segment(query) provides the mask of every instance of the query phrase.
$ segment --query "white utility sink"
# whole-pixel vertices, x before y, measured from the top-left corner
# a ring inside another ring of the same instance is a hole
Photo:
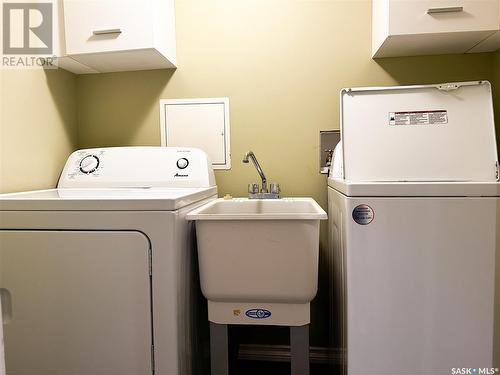
[[[309,304],[316,294],[317,290],[319,246],[319,222],[328,218],[325,212],[312,198],[254,199],[236,198],[238,199],[218,199],[188,213],[187,219],[196,221],[196,227],[200,275],[202,292],[208,300],[210,321],[222,324],[262,324],[295,326],[308,324],[310,319]]]

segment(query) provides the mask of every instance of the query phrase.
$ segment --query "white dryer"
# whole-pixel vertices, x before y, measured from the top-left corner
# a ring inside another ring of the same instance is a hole
[[[188,211],[215,198],[217,191],[211,165],[203,151],[191,148],[141,147],[117,147],[79,150],[73,153],[67,161],[56,189],[0,195],[0,291],[7,374],[40,375],[68,374],[159,375],[193,374],[192,359],[196,348],[192,326],[196,308],[194,253],[192,249],[188,224],[184,217]]]
[[[495,260],[500,266],[500,186],[490,83],[482,81],[434,85],[346,89],[341,92],[341,145],[337,146],[329,179],[328,200],[332,254],[332,291],[335,343],[344,350],[343,375],[433,375],[467,373],[492,374],[500,364],[500,327],[496,327],[496,343],[494,343],[494,303],[496,290],[496,309],[500,309],[500,287],[495,287]]]

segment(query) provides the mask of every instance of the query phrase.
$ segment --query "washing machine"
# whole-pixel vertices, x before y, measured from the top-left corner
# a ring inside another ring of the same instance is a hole
[[[500,328],[494,325],[494,311],[500,311],[500,282],[495,283],[495,268],[500,266],[500,186],[491,90],[487,81],[431,85],[343,89],[341,93],[341,142],[336,148],[328,182],[329,233],[331,250],[331,276],[333,337],[345,375],[406,375],[493,374],[500,365]]]
[[[195,253],[189,227],[185,217],[187,212],[216,198],[217,189],[211,165],[203,151],[192,148],[146,147],[118,147],[79,150],[70,155],[62,172],[56,189],[0,195],[0,289],[6,371],[8,375],[100,374],[115,375],[182,375],[195,373],[194,358],[200,355],[194,325],[199,313]]]

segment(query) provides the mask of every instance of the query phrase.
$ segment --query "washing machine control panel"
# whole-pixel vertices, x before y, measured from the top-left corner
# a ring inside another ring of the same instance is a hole
[[[93,187],[98,188],[122,188],[126,187],[141,188],[161,187],[168,188],[209,187],[215,186],[215,180],[211,164],[203,151],[195,148],[173,147],[114,147],[110,148],[103,148],[85,149],[76,151],[69,157],[59,180],[58,187],[87,188]]]

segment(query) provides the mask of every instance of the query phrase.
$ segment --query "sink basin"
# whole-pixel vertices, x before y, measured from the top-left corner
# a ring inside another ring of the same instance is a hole
[[[210,321],[221,324],[248,324],[303,325],[309,323],[309,304],[316,294],[317,289],[319,244],[319,222],[327,218],[325,211],[311,198],[288,198],[267,200],[238,198],[229,200],[219,199],[211,202],[189,213],[186,219],[196,221],[196,227],[201,288],[208,301]]]

